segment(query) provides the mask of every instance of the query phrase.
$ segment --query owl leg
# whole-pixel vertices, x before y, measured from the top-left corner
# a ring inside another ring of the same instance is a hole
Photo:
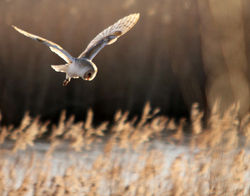
[[[63,86],[68,86],[66,85],[70,82],[71,78],[71,76],[70,78],[67,74],[66,77],[66,78],[63,82]]]

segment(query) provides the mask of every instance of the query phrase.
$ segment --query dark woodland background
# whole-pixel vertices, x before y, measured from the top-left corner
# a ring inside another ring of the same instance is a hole
[[[62,110],[66,109],[68,114],[75,114],[78,119],[82,119],[87,109],[91,107],[94,111],[96,121],[110,120],[117,109],[129,110],[133,115],[140,113],[146,101],[150,101],[153,107],[160,107],[163,114],[173,117],[188,116],[192,103],[198,102],[201,108],[208,112],[216,99],[220,97],[222,110],[237,100],[241,105],[241,114],[249,111],[250,99],[249,87],[250,81],[250,1],[244,0],[121,0],[0,0],[0,109],[3,115],[3,123],[18,123],[27,109],[33,116],[41,115],[44,120],[56,120]],[[63,60],[53,53],[45,46],[23,36],[15,31],[11,26],[13,24],[27,31],[44,37],[59,44],[74,56],[78,56],[87,45],[98,33],[124,16],[138,11],[142,16],[134,28],[114,44],[107,47],[98,54],[94,60],[99,69],[97,76],[92,82],[80,80],[73,80],[66,88],[61,85],[66,75],[51,70],[50,65],[62,64]]]

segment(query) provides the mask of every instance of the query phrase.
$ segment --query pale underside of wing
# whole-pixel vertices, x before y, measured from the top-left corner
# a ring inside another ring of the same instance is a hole
[[[32,34],[20,29],[17,27],[13,25],[13,28],[19,32],[20,33],[30,38],[40,42],[48,46],[52,52],[56,53],[59,56],[63,59],[68,63],[71,63],[73,61],[73,57],[66,51],[60,46],[57,44],[46,39],[36,35]]]
[[[83,58],[87,58],[91,60],[97,55],[99,51],[107,45],[109,45],[113,43],[121,36],[130,30],[137,22],[139,18],[139,14],[137,12],[136,14],[132,14],[125,17],[121,19],[114,24],[110,26],[97,35],[89,44],[85,50],[80,54],[78,58],[85,57]]]

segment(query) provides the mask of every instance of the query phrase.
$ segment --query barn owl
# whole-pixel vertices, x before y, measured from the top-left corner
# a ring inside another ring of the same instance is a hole
[[[13,25],[13,28],[22,34],[30,38],[38,41],[48,46],[52,52],[56,53],[59,56],[67,63],[63,65],[50,65],[55,71],[60,72],[66,73],[66,78],[63,82],[63,86],[66,86],[70,82],[71,78],[81,78],[84,80],[90,81],[94,79],[97,73],[97,66],[93,63],[93,59],[98,53],[102,49],[107,45],[111,45],[121,36],[130,30],[137,22],[139,18],[139,13],[134,13],[136,14],[131,14],[119,20],[115,23],[104,30],[100,33],[89,43],[87,47],[77,58],[73,57],[65,50],[62,47],[55,43],[45,39],[41,37],[27,32]]]

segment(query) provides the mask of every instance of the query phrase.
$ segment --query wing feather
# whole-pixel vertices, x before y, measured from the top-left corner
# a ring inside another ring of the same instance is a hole
[[[20,29],[17,27],[13,25],[13,28],[19,32],[20,33],[30,38],[40,42],[48,46],[52,52],[56,53],[59,56],[63,59],[68,63],[71,63],[73,61],[73,57],[65,50],[60,46],[57,44],[46,39],[36,35],[32,34]]]
[[[137,22],[139,18],[139,13],[135,13],[137,14],[132,14],[125,17],[119,20],[115,23],[104,30],[100,33],[90,42],[85,50],[80,54],[78,58],[83,58],[81,57],[87,58],[91,60],[97,55],[99,51],[107,45],[109,45],[113,43],[121,36],[130,30]]]

